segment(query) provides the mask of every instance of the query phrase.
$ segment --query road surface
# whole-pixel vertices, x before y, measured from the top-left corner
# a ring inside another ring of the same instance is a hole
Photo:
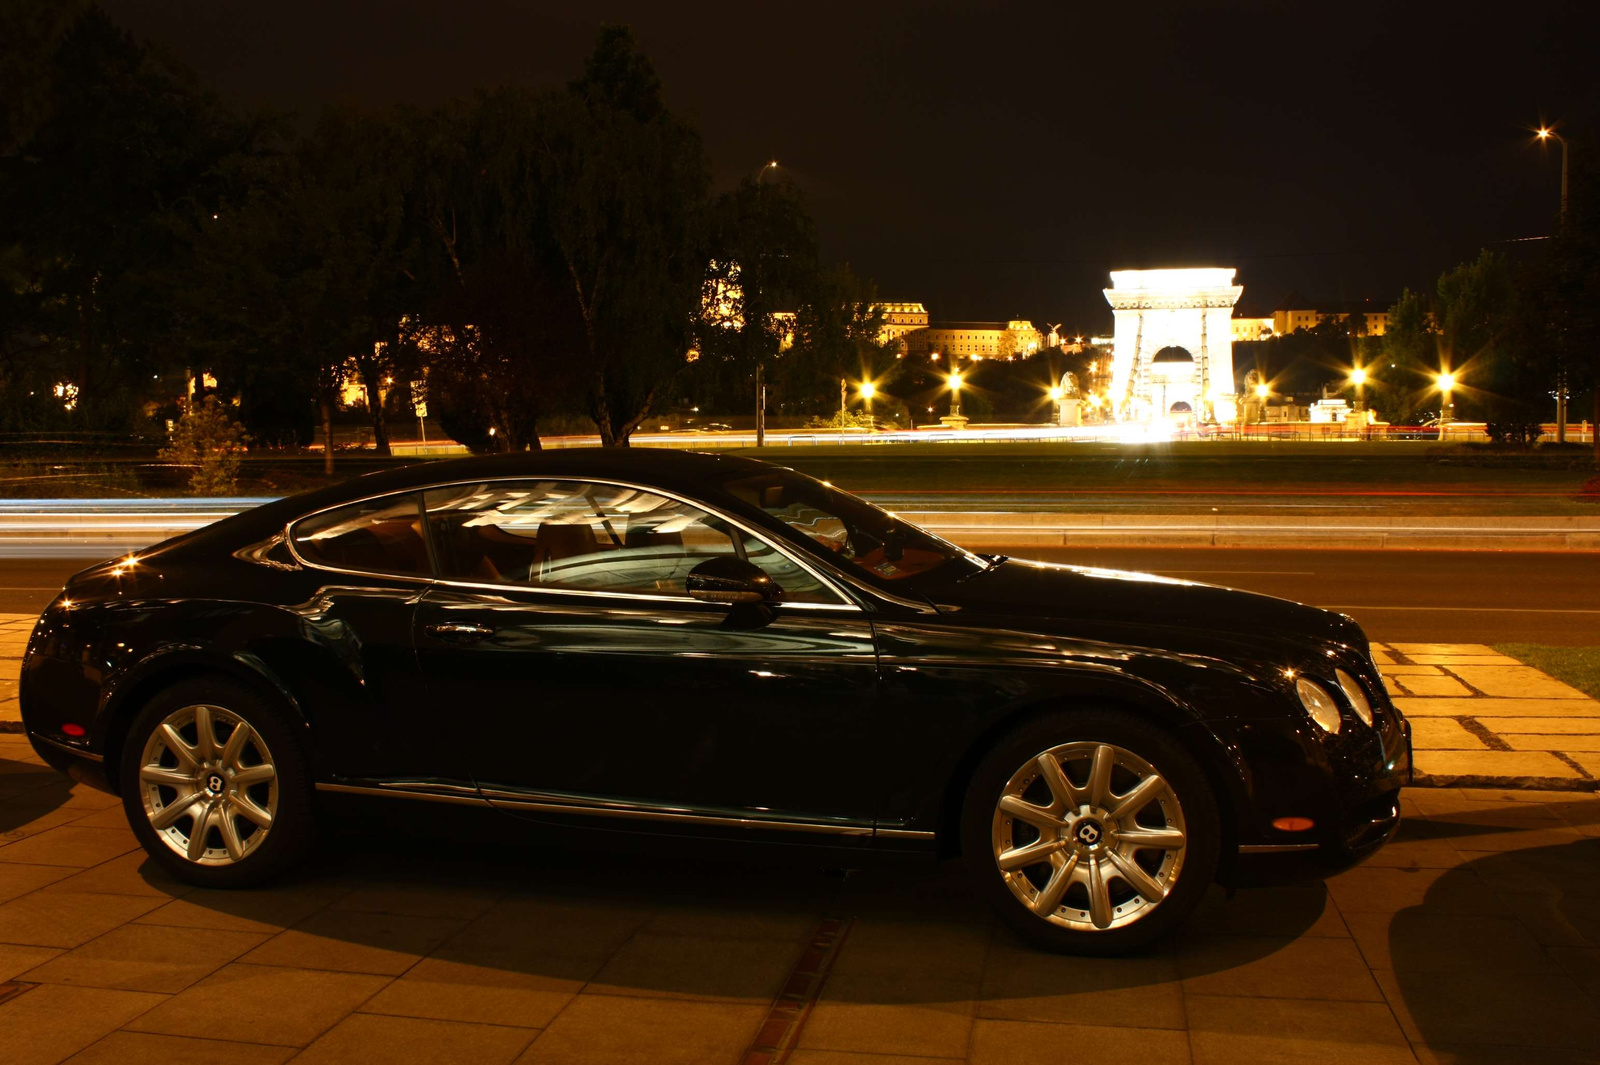
[[[1167,548],[1031,548],[1009,552],[1021,557],[1152,572],[1184,579],[1232,586],[1337,609],[1355,616],[1374,639],[1389,641],[1534,642],[1579,646],[1600,643],[1600,559],[1586,553]],[[41,611],[69,576],[89,563],[84,559],[0,559],[0,614]]]

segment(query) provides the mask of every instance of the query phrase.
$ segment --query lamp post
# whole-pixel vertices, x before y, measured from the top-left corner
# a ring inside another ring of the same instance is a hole
[[[1270,395],[1270,387],[1264,383],[1256,385],[1255,391],[1258,402],[1258,422],[1264,424],[1266,420],[1266,408],[1267,400]]]
[[[1439,422],[1441,443],[1445,441],[1448,425],[1453,415],[1453,405],[1451,401],[1451,392],[1456,382],[1454,374],[1444,371],[1437,375],[1436,383],[1442,397],[1442,401]]]
[[[1546,140],[1553,139],[1560,144],[1562,153],[1560,204],[1560,220],[1564,226],[1566,220],[1568,207],[1568,142],[1551,128],[1544,127],[1537,130],[1537,135],[1540,140]]]
[[[1548,127],[1541,127],[1537,132],[1538,138],[1543,141],[1554,139],[1561,145],[1561,154],[1560,226],[1564,229],[1566,224],[1568,208],[1568,166],[1569,148],[1567,140]],[[1567,382],[1565,370],[1558,370],[1555,394],[1556,402],[1556,441],[1564,444],[1566,435],[1567,409]]]
[[[778,166],[777,160],[771,160],[761,168],[758,172],[755,184],[760,185],[762,180],[768,172],[776,169]]]
[[[963,382],[962,375],[958,372],[953,372],[947,376],[947,384],[952,393],[951,408],[951,416],[961,416],[960,393]]]

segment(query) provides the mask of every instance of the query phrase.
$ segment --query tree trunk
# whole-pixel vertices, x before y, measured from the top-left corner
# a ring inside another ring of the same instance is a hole
[[[331,393],[324,389],[320,398],[320,407],[322,422],[325,453],[324,462],[324,473],[331,476],[334,472],[334,453],[332,420],[333,404]]]
[[[376,453],[381,456],[391,456],[391,451],[381,390],[376,368],[363,368],[362,377],[370,421],[373,430]]]
[[[765,442],[765,393],[764,370],[763,364],[758,361],[755,374],[756,410],[756,447],[763,447]]]

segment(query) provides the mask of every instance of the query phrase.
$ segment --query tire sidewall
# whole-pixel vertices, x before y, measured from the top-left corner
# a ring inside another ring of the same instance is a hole
[[[304,856],[312,845],[314,788],[301,741],[285,715],[271,701],[250,688],[227,679],[207,677],[179,682],[148,701],[136,716],[123,743],[119,768],[119,790],[131,828],[146,852],[173,875],[186,882],[205,887],[243,887],[262,883],[293,865]],[[215,705],[238,715],[260,734],[269,749],[277,772],[278,806],[269,833],[258,848],[238,862],[223,866],[201,866],[174,852],[150,823],[143,806],[143,790],[139,777],[144,748],[154,730],[174,711],[193,705]]]
[[[1136,950],[1171,932],[1193,912],[1214,880],[1220,856],[1221,826],[1215,793],[1200,765],[1167,728],[1121,710],[1061,711],[1029,721],[1001,738],[979,764],[969,784],[962,815],[962,854],[974,886],[1005,922],[1027,942],[1055,952],[1113,956]],[[1182,870],[1170,894],[1148,916],[1121,928],[1090,932],[1063,928],[1036,915],[1011,892],[993,858],[991,833],[995,808],[1005,784],[1024,763],[1054,746],[1079,741],[1102,742],[1119,746],[1145,759],[1167,780],[1182,808],[1187,838]]]

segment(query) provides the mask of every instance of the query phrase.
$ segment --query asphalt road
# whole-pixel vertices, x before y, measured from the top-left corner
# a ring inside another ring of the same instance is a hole
[[[1196,581],[1232,586],[1337,609],[1357,617],[1374,639],[1389,641],[1534,642],[1576,646],[1600,644],[1600,556],[1578,552],[1336,551],[1188,548],[1032,548],[1016,548],[1015,556],[1156,573]],[[0,561],[0,614],[41,611],[70,575],[89,563],[79,559],[4,559]]]

